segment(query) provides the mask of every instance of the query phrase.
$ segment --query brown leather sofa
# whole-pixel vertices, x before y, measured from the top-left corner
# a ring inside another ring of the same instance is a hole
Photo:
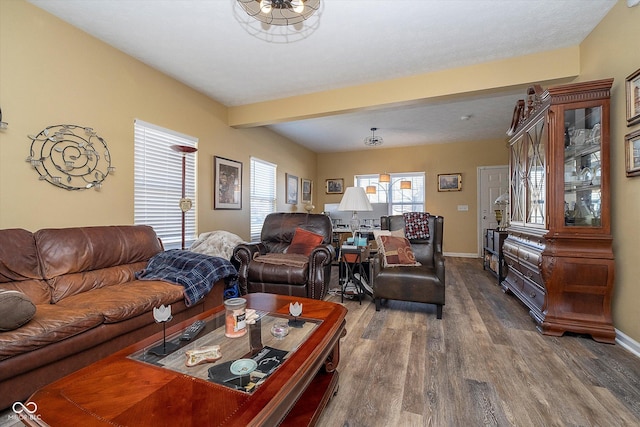
[[[315,299],[323,299],[328,290],[331,273],[331,265],[335,255],[335,250],[331,244],[333,231],[330,219],[326,215],[299,213],[272,213],[266,217],[262,229],[260,242],[239,244],[234,250],[234,257],[239,264],[238,277],[241,293],[263,292],[304,297]],[[305,257],[299,256],[295,257],[286,251],[292,243],[297,227],[322,236],[322,241]],[[274,263],[262,262],[256,258],[267,255],[272,257]]]
[[[422,266],[398,266],[382,268],[383,263],[380,255],[374,259],[373,270],[373,295],[376,307],[376,312],[380,310],[382,299],[399,300],[435,304],[437,309],[437,318],[441,320],[445,297],[445,261],[442,251],[443,229],[443,217],[430,215],[428,220],[429,232],[429,238],[410,240],[411,248],[417,260]],[[380,218],[382,229],[387,229],[391,231],[405,229],[404,215],[394,215]]]
[[[171,324],[183,320],[223,303],[224,281],[217,282],[206,297],[190,307],[185,306],[183,287],[162,281],[136,280],[135,273],[144,269],[152,256],[164,250],[151,226],[105,226],[58,229],[43,229],[34,233],[21,229],[0,230],[0,289],[18,291],[35,305],[35,314],[31,320],[16,329],[0,332],[0,408],[8,407],[17,401],[24,401],[36,390],[45,385],[163,329],[153,320],[152,309],[157,306],[171,304],[173,318]],[[5,316],[11,308],[4,307],[1,315]]]

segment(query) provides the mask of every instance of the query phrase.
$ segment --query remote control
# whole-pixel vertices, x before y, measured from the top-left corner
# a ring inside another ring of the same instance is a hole
[[[189,341],[198,335],[201,331],[206,325],[206,322],[202,320],[196,320],[193,324],[186,328],[180,337],[180,341]]]

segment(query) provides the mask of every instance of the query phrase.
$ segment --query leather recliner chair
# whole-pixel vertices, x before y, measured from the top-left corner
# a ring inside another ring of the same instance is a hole
[[[321,214],[291,213],[272,213],[267,216],[263,225],[260,242],[238,244],[235,248],[233,256],[239,264],[238,280],[242,294],[262,292],[304,297],[315,299],[323,299],[327,293],[330,279],[332,262],[335,257],[335,251],[332,245],[332,225],[329,217]],[[287,261],[286,249],[290,246],[298,227],[322,236],[322,242],[312,250],[303,266],[300,254],[292,263]],[[259,262],[255,258],[270,254],[280,254],[274,263]]]
[[[422,239],[410,240],[411,247],[417,261],[421,263],[421,266],[398,266],[383,268],[383,261],[380,254],[374,259],[373,270],[373,296],[376,306],[376,311],[380,310],[381,299],[388,299],[435,304],[437,308],[437,318],[441,320],[443,307],[445,303],[445,259],[442,252],[443,230],[443,217],[430,215],[428,220],[429,232],[429,239]],[[393,231],[406,228],[403,215],[381,217],[381,228]]]

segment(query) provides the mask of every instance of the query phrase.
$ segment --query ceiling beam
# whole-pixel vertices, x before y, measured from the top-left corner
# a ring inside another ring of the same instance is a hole
[[[525,87],[531,84],[555,81],[563,81],[577,77],[580,69],[580,56],[579,45],[567,48],[429,73],[315,93],[232,107],[228,107],[228,124],[233,127],[240,128],[252,127],[385,107],[428,102],[475,95],[487,92],[498,92],[517,87]]]

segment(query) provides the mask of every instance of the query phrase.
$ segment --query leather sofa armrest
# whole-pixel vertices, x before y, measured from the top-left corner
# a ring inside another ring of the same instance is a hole
[[[372,258],[372,276],[371,280],[374,281],[376,276],[381,272],[383,263],[382,258],[382,254],[379,250],[378,253],[373,257]]]
[[[335,256],[335,251],[332,245],[328,244],[321,244],[312,250],[309,256],[309,265],[307,289],[307,297],[314,299],[322,299],[328,290],[324,286],[329,282],[331,264]]]
[[[255,253],[259,253],[262,255],[266,254],[268,251],[267,247],[261,242],[254,242],[252,243],[241,243],[237,245],[234,249],[234,257],[239,261],[241,261],[240,257],[244,255],[249,255],[249,259],[252,259]]]
[[[233,252],[233,257],[237,262],[238,266],[238,280],[241,294],[244,295],[248,293],[248,268],[249,264],[256,254],[264,255],[268,252],[267,248],[261,241],[256,243],[243,243],[236,246]]]
[[[445,284],[445,259],[444,255],[440,252],[436,252],[434,255],[434,265],[436,270],[436,274],[438,278],[441,282],[443,284]]]
[[[322,244],[313,249],[309,256],[311,262],[317,262],[318,264],[323,266],[331,263],[335,257],[335,250],[333,246],[329,244]]]

